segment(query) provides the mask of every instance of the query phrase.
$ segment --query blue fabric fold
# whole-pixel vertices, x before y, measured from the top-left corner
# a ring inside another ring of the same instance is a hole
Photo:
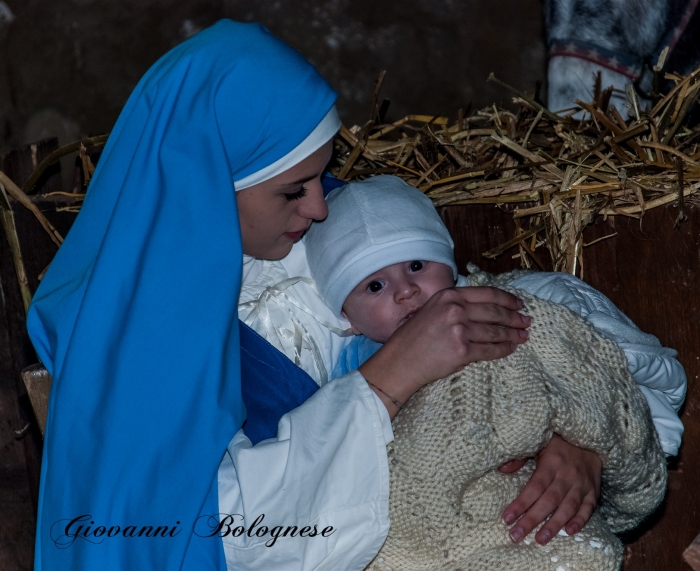
[[[307,137],[334,104],[335,93],[304,58],[257,25],[222,21],[167,53],[144,76],[129,99],[105,147],[79,216],[41,283],[29,311],[27,326],[38,355],[53,377],[44,448],[39,504],[35,569],[45,571],[224,569],[223,549],[219,537],[200,539],[191,533],[197,516],[218,513],[215,475],[227,444],[246,419],[240,384],[240,358],[237,302],[241,279],[242,252],[233,182],[278,161]],[[168,526],[165,535],[133,537],[143,526]],[[87,514],[81,536],[69,520]]]
[[[254,445],[263,440],[277,436],[277,424],[282,416],[301,405],[319,389],[318,385],[303,369],[297,366],[286,356],[244,323],[240,321],[241,363],[241,373],[242,393],[248,417],[243,427],[244,432]]]

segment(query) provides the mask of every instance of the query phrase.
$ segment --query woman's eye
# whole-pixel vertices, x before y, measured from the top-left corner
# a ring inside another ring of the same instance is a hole
[[[415,272],[419,271],[424,268],[425,264],[425,261],[420,260],[416,260],[409,263],[409,269],[411,272]]]
[[[372,293],[376,293],[382,290],[384,286],[383,282],[377,281],[376,280],[371,282],[367,285],[367,291],[371,292]]]
[[[286,200],[290,202],[302,198],[306,193],[306,189],[302,187],[299,191],[292,193],[284,193]]]

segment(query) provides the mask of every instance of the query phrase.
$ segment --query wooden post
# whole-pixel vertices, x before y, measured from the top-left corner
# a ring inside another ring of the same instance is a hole
[[[44,435],[48,410],[48,403],[52,380],[47,370],[40,363],[26,368],[22,371],[21,376],[28,393],[29,398],[41,432],[42,436]]]

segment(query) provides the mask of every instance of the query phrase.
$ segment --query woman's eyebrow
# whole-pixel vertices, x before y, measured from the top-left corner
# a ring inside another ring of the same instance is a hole
[[[302,178],[292,182],[289,182],[281,184],[280,186],[290,186],[295,185],[302,184],[317,177],[319,175],[315,174],[307,177]]]

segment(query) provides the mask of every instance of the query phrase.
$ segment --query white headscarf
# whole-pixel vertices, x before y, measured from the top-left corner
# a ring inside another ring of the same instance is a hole
[[[298,146],[275,162],[262,169],[234,182],[235,191],[237,192],[268,180],[300,163],[332,138],[339,130],[341,123],[336,107],[334,105],[317,126]]]

